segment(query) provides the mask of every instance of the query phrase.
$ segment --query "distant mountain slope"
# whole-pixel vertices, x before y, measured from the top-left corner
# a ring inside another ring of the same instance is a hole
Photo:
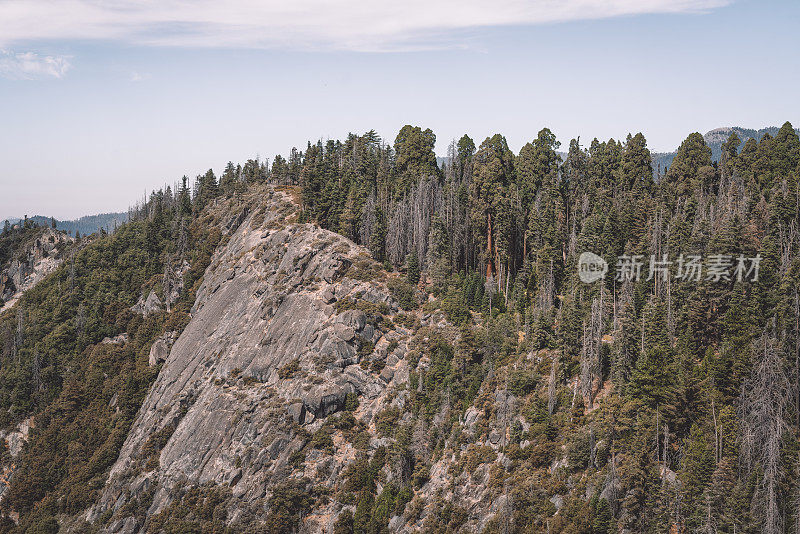
[[[91,234],[97,232],[102,228],[109,232],[113,231],[116,227],[127,221],[128,215],[122,211],[115,213],[107,213],[84,216],[74,220],[64,221],[56,220],[56,228],[74,234],[76,231],[83,235]],[[37,215],[29,219],[39,226],[51,226],[52,219],[49,217]],[[13,225],[20,221],[22,218],[8,218],[9,223]]]
[[[704,134],[705,143],[712,149],[712,160],[718,161],[721,154],[721,146],[729,137],[734,132],[738,135],[742,142],[740,149],[748,139],[752,138],[758,141],[767,133],[771,136],[775,136],[779,130],[779,127],[773,126],[763,128],[758,130],[734,126],[736,127],[722,127],[711,130]],[[664,173],[671,163],[675,156],[676,151],[665,153],[652,153],[653,165],[653,171],[656,176],[660,173]],[[800,133],[800,129],[795,130]]]
[[[57,221],[57,228],[72,233],[78,231],[82,234],[90,234],[99,231],[102,227],[108,231],[112,231],[118,226],[127,221],[128,215],[122,211],[115,213],[108,213],[84,216],[74,220],[68,221]]]

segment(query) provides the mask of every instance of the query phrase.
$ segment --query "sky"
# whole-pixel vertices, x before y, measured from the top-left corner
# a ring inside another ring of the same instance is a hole
[[[652,151],[673,151],[689,133],[723,126],[764,127],[790,122],[800,126],[800,48],[796,36],[800,5],[796,0],[413,0],[398,2],[355,0],[235,1],[187,0],[0,0],[0,218],[39,214],[64,219],[102,212],[122,211],[154,189],[213,168],[218,174],[228,161],[241,162],[253,157],[270,158],[319,139],[337,138],[374,129],[389,143],[405,123],[430,128],[437,134],[436,152],[444,156],[450,141],[468,133],[477,143],[499,131],[515,152],[546,126],[567,146],[570,139],[617,138],[642,131]]]

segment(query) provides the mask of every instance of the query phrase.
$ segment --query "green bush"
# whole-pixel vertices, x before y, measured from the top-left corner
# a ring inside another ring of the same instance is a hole
[[[416,308],[418,304],[416,298],[416,290],[412,284],[400,278],[395,277],[389,280],[387,284],[392,296],[397,302],[401,309],[408,311]]]
[[[570,440],[570,441],[567,447],[567,458],[571,469],[583,469],[587,467],[590,461],[591,447],[589,438],[586,434],[582,433]]]
[[[302,515],[313,507],[316,499],[314,493],[309,486],[308,479],[299,479],[282,483],[275,487],[268,501],[269,510],[265,524],[266,532],[278,534],[290,534],[296,531]]]
[[[343,510],[339,515],[334,525],[334,534],[353,534],[353,529],[354,521],[353,514],[350,510]]]
[[[468,321],[471,317],[468,304],[461,290],[454,286],[451,286],[444,297],[441,302],[441,306],[449,321],[456,325],[460,325]]]
[[[314,448],[324,450],[330,453],[333,453],[334,445],[330,429],[324,426],[313,434],[310,444]]]
[[[532,392],[536,387],[538,380],[538,376],[533,370],[514,370],[510,372],[508,387],[508,390],[517,397],[522,397]]]
[[[26,530],[26,534],[57,534],[59,530],[59,522],[53,517],[46,517],[38,520],[30,527]]]
[[[301,369],[298,359],[295,359],[290,362],[286,364],[278,369],[278,375],[280,379],[287,379],[292,378],[300,373]]]
[[[293,452],[289,455],[288,461],[291,466],[296,469],[302,469],[304,465],[305,461],[305,454],[302,449],[301,450],[297,450]]]
[[[398,408],[394,407],[389,407],[378,413],[375,418],[375,423],[376,429],[381,436],[392,436],[400,417],[400,412]]]
[[[352,412],[356,410],[359,406],[359,402],[358,395],[354,392],[347,392],[345,399],[345,403],[344,410],[348,412]]]

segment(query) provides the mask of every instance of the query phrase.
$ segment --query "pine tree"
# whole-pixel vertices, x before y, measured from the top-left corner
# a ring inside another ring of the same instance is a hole
[[[184,215],[189,216],[192,212],[192,208],[191,193],[188,186],[188,177],[184,175],[182,178],[182,184],[181,188],[179,192],[179,198],[178,200],[180,212]]]
[[[372,518],[372,510],[374,503],[374,495],[371,488],[365,488],[360,492],[353,520],[353,534],[369,534],[370,530],[369,530]]]
[[[220,179],[219,186],[221,192],[226,195],[232,194],[234,190],[237,181],[236,168],[233,163],[229,161]]]
[[[382,262],[386,260],[385,246],[387,231],[387,219],[380,207],[376,206],[375,208],[374,215],[375,225],[371,234],[369,242],[369,248],[374,258],[378,261]]]
[[[456,166],[457,170],[456,175],[456,179],[460,180],[469,179],[471,176],[471,168],[472,158],[475,152],[476,147],[474,141],[466,134],[459,139],[457,146]]]
[[[652,160],[650,152],[647,148],[645,137],[641,132],[633,136],[629,134],[623,149],[620,168],[620,181],[619,186],[624,190],[629,190],[636,189],[641,194],[642,191],[649,191],[653,185],[653,177]]]
[[[698,133],[693,133],[682,142],[667,172],[662,185],[662,193],[670,206],[674,206],[678,198],[684,198],[689,196],[703,184],[701,169],[712,167],[711,150],[706,144],[702,135]]]
[[[449,241],[444,223],[439,215],[435,215],[432,220],[429,238],[427,266],[433,285],[434,292],[438,293],[444,290],[448,278],[450,274],[449,245]]]
[[[592,534],[610,534],[615,532],[614,521],[612,511],[607,500],[605,498],[601,498],[596,501],[594,516],[592,523]]]
[[[415,284],[419,283],[420,277],[420,267],[418,257],[417,258],[416,250],[412,250],[407,259],[407,278],[410,283]]]

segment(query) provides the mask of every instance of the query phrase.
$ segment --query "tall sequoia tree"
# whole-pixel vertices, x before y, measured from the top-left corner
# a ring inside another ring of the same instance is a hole
[[[537,137],[534,141],[523,146],[515,162],[517,182],[523,215],[522,225],[525,230],[528,226],[531,210],[535,209],[533,205],[542,187],[548,187],[552,189],[558,180],[558,170],[561,160],[556,151],[560,146],[554,134],[549,129],[545,128],[539,132]],[[527,256],[527,239],[523,239],[523,256]]]
[[[496,277],[503,261],[507,260],[511,214],[507,193],[508,186],[513,180],[513,155],[507,145],[506,139],[501,134],[496,134],[491,137],[487,137],[478,149],[473,158],[473,179],[470,187],[471,209],[471,217],[476,239],[485,268],[487,280]]]
[[[432,130],[428,129],[423,130],[418,126],[405,125],[400,131],[395,140],[394,146],[396,153],[396,173],[397,177],[394,190],[395,199],[403,195],[424,176],[433,175],[438,177],[439,171],[434,150],[436,137]]]

